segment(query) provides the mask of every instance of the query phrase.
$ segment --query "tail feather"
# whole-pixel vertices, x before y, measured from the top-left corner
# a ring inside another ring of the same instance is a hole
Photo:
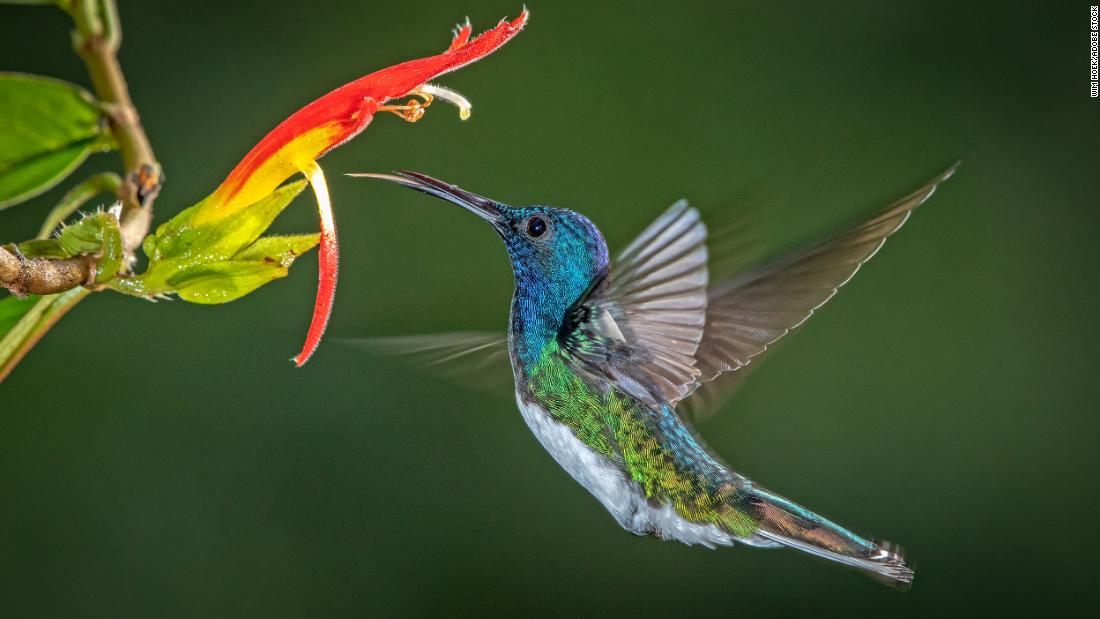
[[[852,567],[881,582],[900,589],[908,589],[914,577],[914,571],[907,566],[900,548],[887,542],[870,541],[784,498],[754,486],[744,499],[758,518],[759,527],[754,536],[754,545],[777,544],[797,549],[823,559]]]
[[[802,540],[782,536],[762,530],[757,535],[782,545],[797,549],[823,559],[845,565],[856,569],[868,576],[887,585],[904,590],[910,588],[914,575],[913,570],[907,566],[899,548],[886,541],[875,545],[877,550],[864,557],[854,556],[840,553],[813,545]]]

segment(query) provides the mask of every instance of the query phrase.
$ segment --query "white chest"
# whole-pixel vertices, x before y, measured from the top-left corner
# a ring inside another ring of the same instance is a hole
[[[654,507],[645,498],[639,485],[627,477],[621,468],[601,456],[577,438],[569,427],[551,417],[544,408],[536,404],[527,404],[517,391],[516,400],[522,416],[540,443],[563,468],[607,509],[623,528],[640,535],[653,534],[664,539],[674,539],[687,544],[701,544],[708,547],[731,544],[734,539],[714,525],[693,523],[679,516],[671,506]]]

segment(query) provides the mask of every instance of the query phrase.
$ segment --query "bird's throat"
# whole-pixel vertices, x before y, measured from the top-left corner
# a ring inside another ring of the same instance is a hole
[[[513,298],[510,325],[510,337],[513,355],[525,369],[530,369],[541,359],[546,347],[555,344],[566,312],[572,302],[564,301],[563,291],[554,291],[549,285],[530,282],[518,282]]]

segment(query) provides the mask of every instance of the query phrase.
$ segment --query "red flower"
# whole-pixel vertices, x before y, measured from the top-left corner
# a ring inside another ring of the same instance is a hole
[[[303,107],[277,126],[246,155],[193,217],[196,225],[216,220],[250,206],[268,195],[289,177],[301,172],[309,179],[317,198],[321,227],[319,284],[313,317],[303,349],[292,359],[299,367],[310,358],[320,341],[331,313],[338,271],[338,243],[329,197],[323,173],[315,161],[329,151],[359,134],[371,121],[376,111],[392,111],[411,121],[418,120],[435,97],[459,105],[461,118],[469,117],[469,103],[457,93],[428,83],[432,79],[481,59],[497,49],[517,34],[525,26],[529,13],[525,10],[513,21],[502,20],[496,27],[472,39],[469,21],[459,28],[447,50],[441,54],[409,61],[377,71],[334,90]],[[399,105],[386,105],[390,101],[408,96],[421,97]]]

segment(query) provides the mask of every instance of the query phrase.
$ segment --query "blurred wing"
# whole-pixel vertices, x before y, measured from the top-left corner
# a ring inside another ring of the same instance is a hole
[[[778,345],[773,344],[763,353],[755,358],[756,362],[742,367],[737,371],[724,373],[712,380],[700,382],[693,391],[676,405],[676,412],[685,420],[691,423],[696,424],[709,420],[721,410],[722,406],[736,395],[751,375],[760,365],[760,359],[772,353]]]
[[[714,286],[708,293],[705,333],[694,356],[699,374],[697,386],[712,380],[725,372],[736,372],[719,380],[739,381],[737,370],[747,365],[772,344],[800,325],[833,296],[881,247],[887,238],[905,223],[913,210],[931,197],[938,185],[951,177],[956,168],[956,164],[918,190],[891,205],[871,218],[839,234],[786,257]],[[724,391],[719,384],[699,395],[704,400]],[[706,408],[706,404],[695,402],[685,408]]]
[[[653,404],[676,401],[693,390],[698,374],[693,360],[705,326],[707,271],[706,229],[697,210],[678,200],[618,256],[610,268],[568,312],[560,336],[563,346],[579,363],[580,368],[611,380],[628,393]]]
[[[367,338],[343,341],[350,344],[373,352],[402,357],[419,366],[461,385],[504,395],[510,398],[514,390],[513,376],[507,346],[507,335],[500,333],[476,332],[454,332],[406,336]]]

